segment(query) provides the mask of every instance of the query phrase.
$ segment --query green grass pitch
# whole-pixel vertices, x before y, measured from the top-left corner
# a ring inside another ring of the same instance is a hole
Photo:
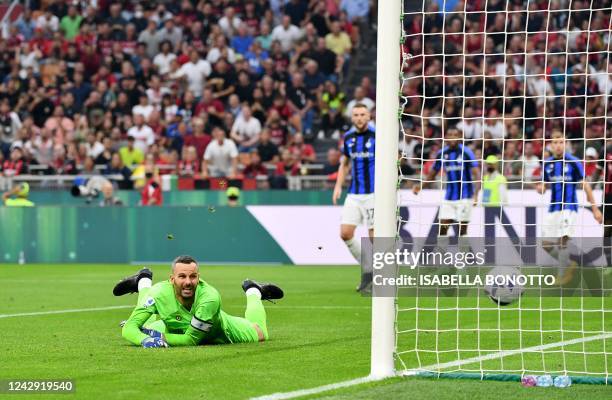
[[[137,296],[112,297],[111,290],[118,279],[133,272],[137,267],[124,265],[1,265],[0,270],[0,328],[3,335],[0,345],[0,379],[75,379],[76,393],[64,395],[32,395],[37,399],[52,398],[107,399],[238,399],[309,388],[365,376],[369,372],[370,299],[359,296],[353,290],[358,278],[358,269],[345,267],[230,266],[201,266],[202,277],[221,291],[224,310],[235,315],[243,315],[246,300],[239,284],[246,278],[276,282],[285,290],[286,298],[275,304],[266,304],[271,341],[265,343],[164,349],[144,349],[129,345],[120,336],[119,322],[128,316]],[[612,388],[604,386],[579,385],[566,389],[544,388],[523,388],[517,383],[402,378],[357,386],[316,395],[309,398],[349,399],[448,398],[490,399],[493,392],[521,398],[580,398],[599,399],[610,398]],[[459,339],[462,347],[470,349],[470,336],[423,334],[421,346],[439,345],[454,349]],[[612,370],[612,360],[589,358],[589,369]],[[457,321],[470,327],[470,317],[448,313],[443,319],[451,328]],[[154,266],[155,282],[168,277],[170,267]],[[482,316],[481,326],[496,327],[499,320],[494,314]],[[413,315],[400,313],[400,330],[414,323]],[[588,344],[587,350],[607,348],[609,354],[612,341]],[[493,349],[499,345],[497,336],[485,339],[482,344]],[[399,345],[409,346],[413,338],[409,334],[400,336]],[[511,328],[516,322],[511,310],[504,322]],[[441,361],[456,359],[456,353],[444,352]],[[435,322],[423,314],[420,327]],[[509,356],[504,367],[513,368],[517,362]],[[404,357],[409,367],[417,366],[408,353]],[[61,310],[88,310],[76,312],[48,313]],[[513,345],[510,334],[502,346]],[[536,317],[524,314],[522,322]],[[423,353],[423,364],[432,361]],[[500,360],[491,362],[490,369],[499,364]],[[26,313],[48,314],[14,316]],[[561,340],[553,335],[548,340]],[[13,398],[1,393],[0,398]],[[460,354],[465,358],[474,354]]]

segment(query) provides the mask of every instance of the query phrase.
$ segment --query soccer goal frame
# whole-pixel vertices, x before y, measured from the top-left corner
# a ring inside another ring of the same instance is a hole
[[[410,63],[412,57],[403,50],[405,0],[378,0],[377,44],[376,107],[375,190],[374,249],[378,248],[377,241],[397,237],[400,201],[399,189],[402,183],[398,153],[403,111],[402,86],[406,78],[402,72],[404,66]],[[605,359],[605,377],[593,376],[576,376],[575,383],[612,384],[612,378],[608,374],[609,344],[612,338],[609,328],[603,333],[586,336],[583,329],[582,338],[573,338],[553,343],[546,343],[543,339],[539,346],[531,346],[521,343],[516,348],[502,349],[498,352],[478,348],[478,357],[463,357],[458,355],[458,359],[451,362],[439,362],[429,368],[409,370],[401,363],[402,355],[398,348],[398,297],[377,296],[375,284],[372,293],[370,379],[376,380],[395,376],[416,375],[457,378],[468,378],[490,380],[518,380],[530,370],[524,367],[509,371],[503,366],[489,374],[487,369],[482,367],[483,361],[508,358],[525,353],[541,353],[543,360],[546,351],[555,350],[562,356],[573,353],[588,353],[584,348],[584,343],[598,341],[603,343],[603,350],[596,351]],[[480,371],[474,372],[461,366],[480,363]],[[376,271],[386,277],[396,273],[391,269]],[[579,31],[588,34],[586,55],[589,56],[590,16],[589,21],[589,31]],[[548,367],[534,370],[545,375],[551,372]],[[552,373],[572,373],[564,366],[561,372],[553,369]],[[601,311],[604,319],[609,311],[604,308],[602,299]],[[612,40],[612,34],[608,31],[608,53]],[[544,122],[560,117],[550,117],[544,112]],[[582,350],[565,350],[581,344]],[[526,78],[522,97],[527,97]],[[591,0],[591,14],[601,6],[595,7]],[[585,314],[582,305],[575,312]],[[454,371],[444,372],[444,370],[460,366]],[[569,36],[569,16],[568,26],[564,32]],[[521,178],[521,191],[526,186]],[[568,0],[569,10],[571,15],[571,0]],[[480,302],[473,310],[480,310]],[[563,301],[558,309],[563,312]],[[420,0],[425,4],[430,0]],[[604,119],[610,118],[606,112]],[[487,303],[484,307],[494,307]],[[544,32],[548,34],[548,25]],[[529,54],[525,48],[525,57]],[[426,12],[423,4],[422,13]]]

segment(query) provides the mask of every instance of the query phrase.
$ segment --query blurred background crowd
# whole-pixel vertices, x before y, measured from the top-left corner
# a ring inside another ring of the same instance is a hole
[[[142,187],[151,178],[158,182],[166,174],[203,180],[210,178],[259,179],[259,188],[287,188],[287,176],[318,175],[333,181],[339,164],[342,134],[350,125],[351,107],[359,101],[375,112],[376,0],[257,0],[107,1],[40,0],[23,2],[3,20],[3,37],[0,41],[0,173],[7,178],[22,175],[106,175],[116,177],[120,188]],[[546,140],[554,129],[562,131],[571,142],[570,151],[584,160],[589,174],[606,154],[605,140],[611,129],[612,63],[610,49],[611,6],[609,0],[443,0],[421,1],[404,0],[403,73],[402,93],[404,97],[400,141],[403,175],[426,173],[442,143],[444,128],[458,126],[480,160],[496,154],[502,162],[502,172],[523,182],[539,178],[540,161],[547,155]]]
[[[119,188],[129,188],[147,178],[167,174],[204,179],[212,177],[244,178],[269,177],[272,187],[286,187],[285,175],[328,174],[337,170],[339,157],[338,142],[350,122],[350,107],[358,101],[374,107],[374,88],[371,78],[350,66],[359,59],[358,51],[372,49],[376,3],[370,0],[274,0],[90,1],[43,0],[24,2],[7,20],[4,37],[0,42],[0,171],[5,176],[29,174],[121,175]],[[369,66],[371,76],[376,66]]]

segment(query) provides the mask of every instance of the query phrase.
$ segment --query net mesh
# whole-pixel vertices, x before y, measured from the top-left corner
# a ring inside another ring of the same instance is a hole
[[[485,158],[494,154],[499,160],[499,170],[507,181],[507,190],[499,201],[499,217],[493,222],[495,235],[507,236],[510,229],[520,237],[543,236],[551,198],[550,191],[541,196],[535,189],[544,179],[543,160],[551,155],[550,137],[558,131],[566,141],[566,151],[579,159],[586,179],[594,189],[595,202],[602,205],[606,192],[612,193],[605,183],[612,166],[612,148],[607,140],[612,127],[611,2],[607,0],[513,0],[425,1],[404,1],[402,12],[400,118],[401,122],[398,233],[401,238],[426,237],[433,230],[439,230],[438,213],[444,202],[446,182],[444,171],[428,181],[437,153],[447,145],[446,132],[452,128],[459,129],[461,145],[472,150],[481,173],[473,179],[479,187],[486,172]],[[555,297],[523,298],[504,308],[482,295],[469,297],[418,296],[397,298],[396,333],[396,360],[400,369],[412,371],[541,374],[562,374],[608,378],[612,367],[612,302],[609,297]],[[577,217],[572,226],[572,238],[597,237],[610,236],[609,227],[598,224],[583,191],[579,191]],[[478,205],[468,207],[471,214],[466,234],[476,237],[486,235],[485,209],[481,195]],[[610,264],[603,254],[599,260],[602,270]],[[415,186],[427,189],[416,195],[410,190]]]

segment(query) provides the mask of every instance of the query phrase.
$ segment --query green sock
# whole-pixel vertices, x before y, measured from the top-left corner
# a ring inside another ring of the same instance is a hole
[[[252,294],[247,296],[247,305],[245,313],[245,318],[251,322],[256,323],[262,330],[264,334],[265,339],[268,340],[268,334],[266,320],[266,312],[262,302],[260,298],[256,294]]]

